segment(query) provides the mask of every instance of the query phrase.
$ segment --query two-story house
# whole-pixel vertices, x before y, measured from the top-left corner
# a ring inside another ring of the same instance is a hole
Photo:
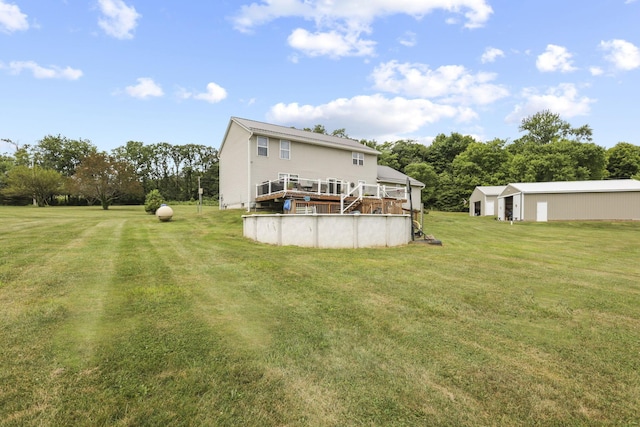
[[[296,213],[296,208],[306,213],[311,210],[318,213],[343,213],[357,208],[365,213],[399,213],[407,206],[406,175],[377,166],[378,151],[351,139],[245,119],[231,117],[219,151],[220,179],[220,208],[243,208],[249,210],[255,207],[267,207],[275,209],[283,209],[285,213]],[[412,199],[419,206],[422,183],[411,179]]]

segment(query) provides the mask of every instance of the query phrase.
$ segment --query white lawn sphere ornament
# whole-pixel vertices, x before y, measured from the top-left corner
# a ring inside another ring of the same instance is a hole
[[[169,221],[171,220],[173,215],[173,211],[171,207],[167,206],[166,204],[162,204],[160,208],[157,209],[156,214],[156,215],[160,221],[164,222]]]

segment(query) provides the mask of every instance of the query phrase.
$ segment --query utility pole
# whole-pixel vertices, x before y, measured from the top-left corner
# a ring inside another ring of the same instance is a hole
[[[198,209],[198,213],[202,213],[203,195],[203,190],[201,187],[201,178],[199,175],[198,180],[198,192],[199,198]]]
[[[32,171],[33,181],[35,184],[35,165],[33,157],[31,160],[31,167]],[[35,193],[33,196],[33,206],[37,206],[37,203]]]

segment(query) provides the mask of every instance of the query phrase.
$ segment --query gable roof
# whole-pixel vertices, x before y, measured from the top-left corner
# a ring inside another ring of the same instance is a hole
[[[588,192],[617,192],[640,191],[640,181],[632,179],[623,179],[621,180],[602,180],[580,181],[541,182],[533,183],[512,183],[507,186],[520,192],[525,193],[565,193]]]
[[[413,187],[419,187],[424,188],[425,184],[417,180],[407,176],[407,175],[392,168],[387,166],[379,165],[377,167],[377,178],[379,182],[391,183],[396,184],[406,185],[407,179],[408,177],[410,180],[410,185]]]
[[[501,185],[503,186],[478,186],[474,189],[477,190],[487,196],[497,196],[501,194],[505,189],[507,186],[505,185]]]
[[[220,148],[221,151],[225,141],[231,125],[234,122],[246,130],[250,133],[269,137],[280,138],[302,143],[329,147],[344,150],[360,152],[378,156],[379,152],[353,139],[317,133],[289,127],[272,124],[236,117],[231,117],[228,128]]]

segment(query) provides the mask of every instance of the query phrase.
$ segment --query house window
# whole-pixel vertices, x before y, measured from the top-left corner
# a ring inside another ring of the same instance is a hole
[[[267,157],[268,155],[268,138],[266,137],[258,136],[257,138],[257,142],[258,156],[263,156]]]
[[[362,153],[353,152],[352,155],[352,159],[353,165],[357,165],[362,166],[364,165],[364,154]]]
[[[286,140],[285,140],[281,140],[280,143],[280,158],[283,159],[290,160],[291,142]]]

